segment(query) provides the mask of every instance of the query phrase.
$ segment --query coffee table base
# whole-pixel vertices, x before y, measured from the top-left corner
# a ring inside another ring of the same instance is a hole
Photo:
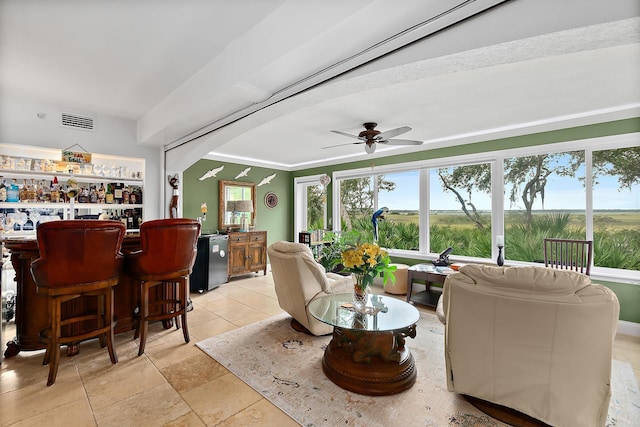
[[[388,395],[400,393],[412,387],[416,380],[417,372],[413,356],[404,344],[404,339],[397,333],[366,332],[362,331],[355,334],[335,327],[332,340],[325,351],[323,359],[323,371],[332,382],[344,389],[364,395]],[[389,344],[394,348],[389,351]]]

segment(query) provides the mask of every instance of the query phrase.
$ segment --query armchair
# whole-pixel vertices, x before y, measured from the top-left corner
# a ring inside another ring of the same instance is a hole
[[[292,316],[292,326],[297,329],[301,329],[315,335],[324,335],[332,332],[334,327],[316,320],[307,310],[308,304],[317,297],[328,294],[353,292],[354,279],[350,276],[343,276],[332,273],[326,273],[324,269],[313,257],[311,249],[306,244],[278,241],[269,246],[267,250],[269,256],[276,293],[280,307]]]
[[[448,390],[512,409],[551,425],[574,426],[605,426],[611,392],[610,385],[613,340],[615,336],[619,313],[618,299],[610,289],[598,284],[593,284],[588,276],[577,272],[539,267],[503,267],[467,265],[446,278],[442,298],[442,313],[445,319],[445,358]]]

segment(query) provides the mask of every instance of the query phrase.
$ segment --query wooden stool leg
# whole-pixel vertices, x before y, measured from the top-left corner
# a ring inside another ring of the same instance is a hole
[[[180,308],[182,312],[181,316],[183,325],[182,326],[185,343],[190,343],[190,338],[188,329],[187,318],[187,308],[189,293],[189,283],[188,279],[182,279],[178,285],[181,290],[181,295],[178,296],[180,303]]]
[[[113,303],[114,297],[114,291],[111,286],[107,291],[104,300],[105,300],[104,311],[104,321],[108,323],[109,327],[109,331],[106,335],[106,343],[112,364],[116,364],[118,361],[117,355],[113,344],[115,339],[114,336],[114,307]]]
[[[149,314],[149,288],[147,282],[142,282],[140,287],[141,293],[140,318],[138,323],[139,337],[139,349],[138,356],[141,356],[144,352],[146,342],[148,326],[148,322],[147,318]]]
[[[105,318],[107,317],[106,308],[105,294],[101,294],[97,296],[96,314],[97,316],[97,328],[102,329],[105,325]],[[100,347],[103,348],[107,345],[106,340],[106,334],[102,334],[98,336]]]
[[[52,298],[52,302],[51,306],[52,310],[51,315],[51,323],[52,327],[51,330],[50,347],[51,351],[49,365],[49,372],[47,386],[50,386],[54,384],[57,376],[58,367],[60,356],[59,340],[61,335],[61,308],[62,300],[58,298]]]

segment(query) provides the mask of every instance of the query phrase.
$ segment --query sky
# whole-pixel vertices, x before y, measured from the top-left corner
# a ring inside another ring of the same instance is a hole
[[[545,191],[544,207],[539,197],[536,201],[534,209],[560,210],[577,209],[584,209],[586,202],[584,188],[581,181],[571,177],[560,177],[553,175],[548,181]],[[615,209],[640,210],[640,185],[636,185],[631,189],[619,190],[616,177],[600,177],[594,189],[593,196],[593,206],[594,210]],[[379,196],[379,207],[386,206],[391,210],[419,210],[419,171],[413,171],[393,174],[386,174],[385,179],[396,182],[396,190],[392,193],[382,191]],[[436,170],[430,170],[431,188],[431,199],[430,204],[432,210],[459,210],[460,206],[452,193],[443,191]],[[491,210],[490,197],[484,193],[472,193],[472,200],[478,210]],[[512,208],[509,204],[507,193],[505,209],[524,209],[522,202]]]

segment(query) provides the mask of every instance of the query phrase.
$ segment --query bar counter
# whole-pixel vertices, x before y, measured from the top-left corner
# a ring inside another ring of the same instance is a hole
[[[48,306],[47,299],[38,295],[36,291],[36,285],[30,271],[31,263],[40,256],[35,236],[31,238],[24,238],[16,239],[8,238],[3,240],[5,247],[11,254],[10,259],[15,272],[16,287],[17,287],[15,320],[16,328],[16,337],[7,343],[7,347],[4,353],[5,358],[17,355],[20,351],[27,351],[45,349],[45,343],[39,339],[39,333],[48,326]],[[121,274],[119,283],[114,287],[114,310],[117,321],[115,333],[129,332],[135,328],[134,312],[138,306],[140,288],[127,275]],[[140,249],[140,236],[136,233],[127,233],[122,244],[122,252],[125,253]],[[75,312],[82,311],[86,305],[96,303],[87,297],[68,302],[63,312]],[[78,345],[68,345],[67,355],[72,355],[78,352]],[[59,268],[66,268],[63,264]]]

